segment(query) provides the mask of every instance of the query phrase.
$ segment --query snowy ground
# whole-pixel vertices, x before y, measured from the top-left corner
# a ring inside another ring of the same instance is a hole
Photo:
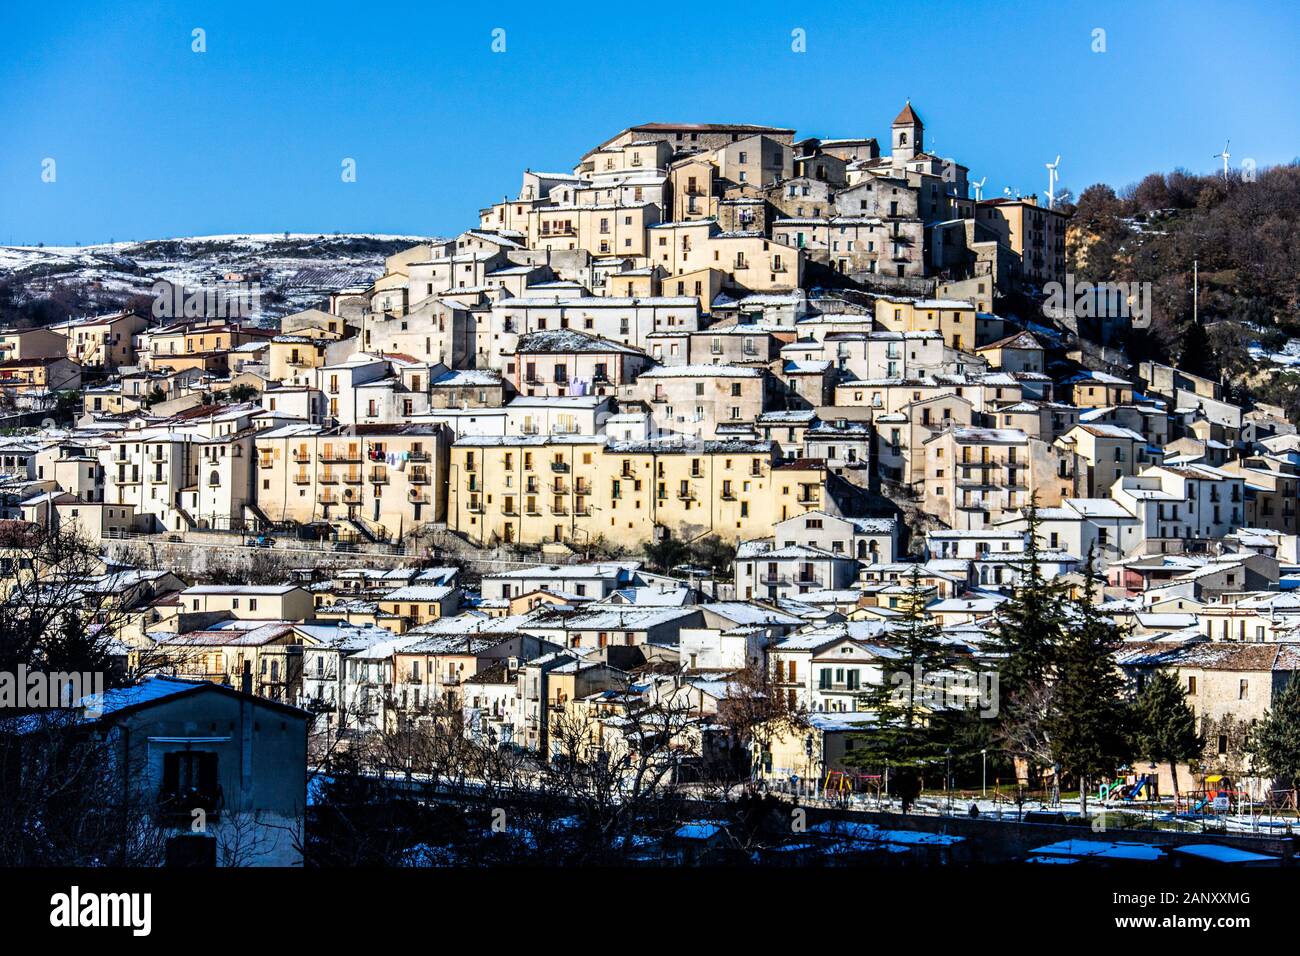
[[[1221,814],[1175,814],[1172,800],[1156,803],[1116,801],[1105,805],[1090,797],[1087,812],[1094,832],[1131,833],[1132,839],[1140,840],[1140,832],[1150,829],[1179,829],[1191,832],[1223,830],[1234,833],[1285,834],[1288,827],[1300,829],[1296,816],[1282,816],[1260,807],[1243,807],[1240,812]],[[1067,799],[1052,807],[1040,801],[1027,801],[1019,808],[1007,798],[961,796],[954,794],[950,802],[941,795],[925,794],[913,806],[911,813],[930,816],[969,816],[972,805],[977,809],[979,818],[1014,822],[1030,812],[1059,812],[1069,818],[1083,815],[1079,799]],[[835,797],[797,793],[798,801],[803,804],[859,810],[903,811],[896,798],[857,794]],[[774,788],[774,792],[791,796],[788,787]]]
[[[367,286],[382,273],[385,256],[429,239],[423,237],[374,234],[253,234],[194,237],[81,246],[0,246],[0,278],[10,277],[20,282],[28,298],[47,295],[61,284],[85,287],[96,302],[96,311],[112,311],[138,295],[150,295],[154,283],[162,279],[191,291],[212,288],[232,274],[258,285],[262,298],[250,317],[252,324],[269,323],[283,315],[320,305],[331,291]]]

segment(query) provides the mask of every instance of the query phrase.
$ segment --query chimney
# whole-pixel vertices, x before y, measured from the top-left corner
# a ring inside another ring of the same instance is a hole
[[[246,694],[252,694],[252,686],[251,661],[245,659],[242,664],[242,671],[240,681],[240,690]]]

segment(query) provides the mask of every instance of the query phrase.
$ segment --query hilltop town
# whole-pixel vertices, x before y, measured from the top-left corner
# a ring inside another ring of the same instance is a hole
[[[1174,755],[1118,754],[1106,770],[990,735],[944,771],[942,757],[916,757],[917,791],[979,784],[995,748],[1002,785],[1093,791],[1111,777],[1133,794],[1266,800],[1281,787],[1243,727],[1265,719],[1300,662],[1300,435],[1279,407],[1230,401],[1222,382],[1096,344],[1132,318],[1128,299],[1042,304],[1066,276],[1067,211],[1035,196],[985,197],[962,163],[927,151],[920,109],[907,102],[882,138],[798,139],[795,130],[755,125],[643,123],[596,144],[566,171],[524,170],[517,193],[487,203],[461,234],[388,255],[382,276],[269,325],[184,313],[185,288],[166,292],[167,314],[130,310],[0,331],[0,380],[10,432],[0,439],[4,543],[0,560],[11,605],[60,580],[71,606],[86,606],[127,687],[107,713],[175,708],[206,681],[221,700],[257,698],[260,729],[301,719],[307,748],[273,752],[289,783],[347,754],[394,769],[372,744],[417,732],[517,754],[537,770],[622,755],[665,786],[757,785],[812,797],[887,789],[888,746],[861,742],[892,719],[880,692],[894,671],[941,674],[941,700],[906,701],[906,726],[952,711],[997,718],[1000,699],[979,681],[1018,654],[1011,642],[1027,591],[1052,596],[1064,621],[1103,628],[1121,699],[1137,699],[1159,674],[1173,676],[1200,735]],[[300,863],[301,845],[273,838],[265,860]],[[49,543],[76,540],[90,558],[71,569]],[[1001,714],[1025,705],[1029,682],[1001,697]],[[295,812],[284,799],[265,809],[278,827]]]

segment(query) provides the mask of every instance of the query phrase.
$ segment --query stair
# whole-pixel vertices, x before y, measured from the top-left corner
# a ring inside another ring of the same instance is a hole
[[[378,543],[379,539],[370,530],[361,519],[355,516],[349,516],[347,520],[348,524],[354,528],[363,539],[370,543]]]

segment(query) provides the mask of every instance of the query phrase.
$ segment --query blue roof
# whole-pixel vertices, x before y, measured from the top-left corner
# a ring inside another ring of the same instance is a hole
[[[708,821],[697,821],[680,826],[675,832],[675,836],[679,839],[692,840],[709,840],[721,831],[721,825]]]
[[[108,690],[102,695],[89,695],[79,700],[79,705],[89,714],[109,714],[130,707],[163,699],[192,690],[195,686],[211,683],[207,681],[196,681],[164,676],[153,676],[133,686]]]
[[[1258,853],[1220,844],[1190,844],[1170,848],[1171,852],[1210,861],[1228,864],[1271,863],[1280,863],[1280,857]]]

